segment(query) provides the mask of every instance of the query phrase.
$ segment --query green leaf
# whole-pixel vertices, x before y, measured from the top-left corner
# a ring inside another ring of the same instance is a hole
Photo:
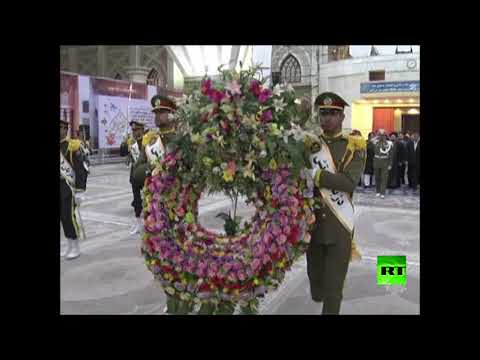
[[[179,300],[173,296],[167,294],[167,313],[170,314],[176,314]]]
[[[215,314],[220,315],[231,315],[233,314],[235,309],[235,305],[231,302],[229,301],[225,301],[219,304],[215,313]]]
[[[271,155],[275,154],[275,149],[278,147],[273,139],[274,138],[268,137],[266,142],[268,150]]]
[[[205,303],[203,304],[202,304],[198,312],[199,315],[213,315],[213,314],[215,310],[215,306],[209,303]]]

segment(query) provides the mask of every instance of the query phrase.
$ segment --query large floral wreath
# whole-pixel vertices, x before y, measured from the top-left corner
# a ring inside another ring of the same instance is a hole
[[[310,239],[309,231],[315,220],[311,207],[313,200],[303,196],[308,191],[304,168],[309,166],[305,143],[312,139],[300,127],[309,117],[303,110],[291,86],[276,86],[271,90],[265,86],[263,80],[257,80],[257,68],[237,72],[219,69],[221,74],[218,81],[205,77],[201,84],[201,89],[196,91],[180,105],[175,115],[178,129],[162,161],[157,164],[151,176],[146,178],[143,196],[144,200],[145,230],[143,237],[142,250],[147,266],[169,295],[170,307],[172,313],[231,314],[238,304],[243,313],[256,313],[258,306],[258,298],[277,288],[294,261],[305,252]],[[239,194],[257,209],[251,221],[239,229],[236,217],[229,220],[234,229],[229,235],[216,233],[203,228],[198,221],[198,202],[203,192],[223,192],[235,199]]]

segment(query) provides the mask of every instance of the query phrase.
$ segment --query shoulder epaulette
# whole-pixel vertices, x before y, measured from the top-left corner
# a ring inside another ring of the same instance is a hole
[[[157,136],[159,136],[158,135],[157,131],[151,130],[150,130],[143,136],[142,141],[142,146],[145,146],[150,144],[151,140]]]
[[[348,135],[347,137],[348,141],[348,145],[347,146],[352,152],[366,149],[366,141],[361,136],[355,135]]]
[[[127,145],[131,146],[131,144],[132,146],[135,142],[134,138],[130,136],[131,137],[128,137],[127,141]]]
[[[317,152],[320,151],[321,147],[321,140],[315,134],[306,132],[305,133],[304,143],[307,150],[312,154]]]
[[[75,152],[79,150],[81,145],[81,141],[77,139],[70,139],[68,142],[68,149],[66,149],[72,153]]]

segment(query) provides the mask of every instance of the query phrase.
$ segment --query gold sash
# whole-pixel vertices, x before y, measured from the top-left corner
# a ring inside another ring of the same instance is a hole
[[[348,232],[352,235],[354,228],[354,209],[352,201],[348,193],[335,190],[323,188],[320,188],[319,191],[324,201]],[[326,170],[332,173],[337,173],[336,167],[329,149],[322,137],[320,140],[322,145],[320,151],[311,155],[310,160],[312,164],[312,174],[313,178],[318,169]]]
[[[60,176],[63,177],[71,188],[75,186],[75,173],[72,167],[68,161],[65,158],[61,151],[60,152]]]
[[[132,157],[133,161],[132,165],[137,161],[140,155],[140,151],[139,149],[138,142],[136,142],[131,146],[130,150]]]
[[[154,164],[162,158],[165,151],[165,149],[161,140],[160,136],[157,136],[157,139],[154,144],[150,145],[149,144],[145,146],[145,150],[148,161],[152,164]]]

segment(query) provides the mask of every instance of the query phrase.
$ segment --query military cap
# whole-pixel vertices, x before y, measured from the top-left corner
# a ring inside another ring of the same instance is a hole
[[[136,124],[140,126],[145,126],[145,121],[142,119],[134,119],[130,121],[129,124],[131,127],[134,124]]]
[[[163,109],[172,111],[176,110],[176,106],[175,102],[167,97],[159,95],[154,95],[151,100],[151,104],[153,108],[152,112],[155,112]]]
[[[338,95],[332,92],[324,92],[317,96],[316,100],[315,101],[315,105],[319,107],[319,109],[331,109],[344,110],[344,106],[349,106],[347,102],[344,100]]]

